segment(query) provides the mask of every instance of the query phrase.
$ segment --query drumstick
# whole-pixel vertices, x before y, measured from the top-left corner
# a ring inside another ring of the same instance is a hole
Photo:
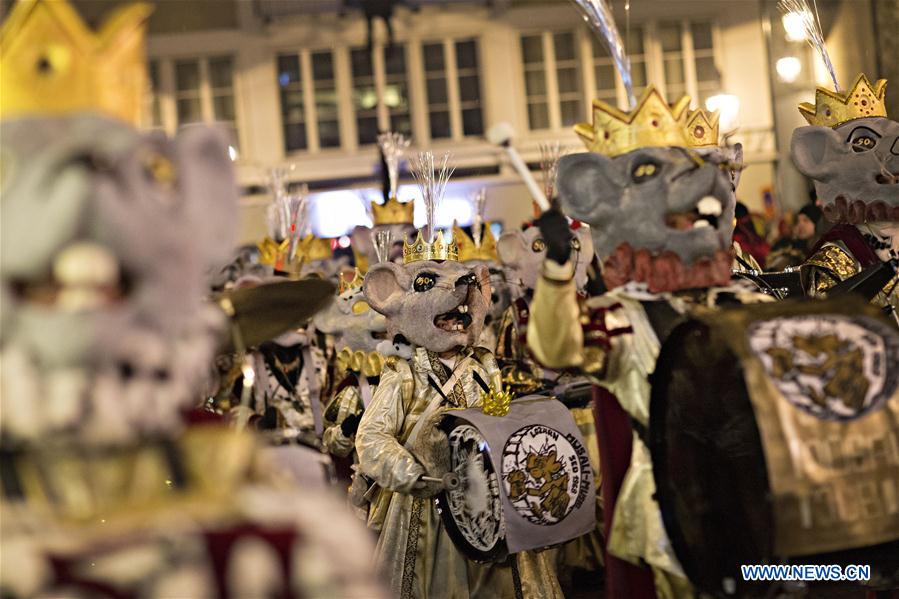
[[[461,483],[458,476],[454,473],[450,472],[441,477],[421,476],[419,480],[427,482],[441,483],[444,489],[449,490],[454,490],[460,487]]]

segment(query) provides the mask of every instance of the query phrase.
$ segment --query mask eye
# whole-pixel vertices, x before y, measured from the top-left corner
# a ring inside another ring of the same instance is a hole
[[[161,187],[168,189],[174,186],[176,175],[176,170],[174,164],[166,157],[160,153],[151,151],[145,154],[142,158],[143,166],[148,179]]]
[[[545,251],[546,245],[542,238],[538,238],[533,241],[531,248],[533,252],[537,253]]]
[[[632,178],[635,183],[640,184],[655,178],[661,171],[661,165],[654,161],[650,160],[639,163],[635,166],[632,172]]]
[[[877,133],[866,127],[859,127],[850,134],[849,142],[853,151],[859,153],[872,150],[877,144],[880,136]]]
[[[575,251],[580,251],[581,247],[580,240],[576,237],[572,237],[570,241],[571,248]]]
[[[437,275],[427,272],[422,272],[417,275],[413,283],[413,289],[417,292],[424,292],[429,290],[434,287],[437,279]]]

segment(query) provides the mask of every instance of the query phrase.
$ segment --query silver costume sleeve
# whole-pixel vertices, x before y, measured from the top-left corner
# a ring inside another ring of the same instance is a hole
[[[383,488],[402,493],[409,493],[417,480],[424,473],[424,469],[402,445],[399,438],[403,429],[405,418],[401,375],[393,368],[385,368],[371,402],[363,415],[356,436],[356,448],[359,458],[359,463],[363,473],[374,480]]]

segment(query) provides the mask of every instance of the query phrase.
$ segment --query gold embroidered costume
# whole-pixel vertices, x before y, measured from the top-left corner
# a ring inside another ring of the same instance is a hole
[[[453,373],[434,353],[417,347],[410,362],[392,357],[385,367],[371,404],[364,414],[357,433],[356,446],[363,472],[381,487],[370,511],[369,523],[383,523],[376,551],[377,558],[386,569],[395,597],[516,597],[516,578],[523,597],[562,597],[552,566],[553,552],[517,554],[512,566],[473,563],[461,554],[447,535],[432,500],[414,495],[416,482],[426,472],[421,459],[404,446],[423,412],[440,395],[428,382],[429,377],[444,386],[452,375],[456,380],[439,410],[479,406],[482,391],[472,374],[475,370],[489,384],[499,389],[500,374],[492,354],[480,348],[464,350],[456,355]]]
[[[570,265],[560,266],[547,262],[535,291],[527,334],[528,347],[540,362],[552,368],[578,368],[595,383],[609,390],[636,424],[630,465],[618,495],[607,548],[613,555],[638,565],[644,561],[652,566],[657,592],[662,597],[690,596],[692,592],[665,530],[658,504],[654,498],[655,489],[650,452],[636,430],[645,431],[649,424],[650,375],[654,370],[661,344],[658,335],[642,302],[667,303],[673,316],[714,304],[717,289],[704,290],[699,296],[685,297],[645,293],[630,286],[619,287],[579,304],[573,281],[565,277],[571,273]],[[735,292],[740,302],[769,301],[769,297],[741,289],[727,289]]]

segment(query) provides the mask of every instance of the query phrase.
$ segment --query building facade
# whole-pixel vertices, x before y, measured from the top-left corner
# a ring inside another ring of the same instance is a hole
[[[291,180],[308,184],[320,206],[317,219],[332,219],[321,234],[337,234],[365,214],[350,206],[360,195],[377,197],[379,164],[375,138],[382,129],[410,134],[414,149],[450,150],[456,173],[450,195],[460,196],[479,186],[488,186],[488,216],[514,225],[533,216],[529,196],[502,151],[484,138],[487,130],[500,123],[509,123],[516,133],[514,145],[536,170],[540,143],[558,141],[571,152],[583,149],[571,125],[589,119],[593,97],[627,106],[624,89],[608,55],[570,1],[418,1],[416,9],[398,8],[392,21],[393,44],[382,21],[375,21],[369,50],[366,22],[358,10],[342,8],[340,0],[254,1],[219,0],[208,2],[159,3],[151,28],[148,58],[153,90],[147,99],[146,126],[171,132],[194,122],[219,122],[230,132],[240,185],[245,189],[243,240],[255,239],[265,233],[266,178],[270,168],[292,164]],[[653,82],[671,99],[685,93],[693,98],[693,107],[724,99],[723,124],[744,147],[746,165],[738,195],[756,211],[777,190],[779,165],[787,159],[788,143],[777,132],[776,103],[770,61],[771,3],[746,0],[643,0],[613,3],[633,66],[633,77],[638,90]]]

